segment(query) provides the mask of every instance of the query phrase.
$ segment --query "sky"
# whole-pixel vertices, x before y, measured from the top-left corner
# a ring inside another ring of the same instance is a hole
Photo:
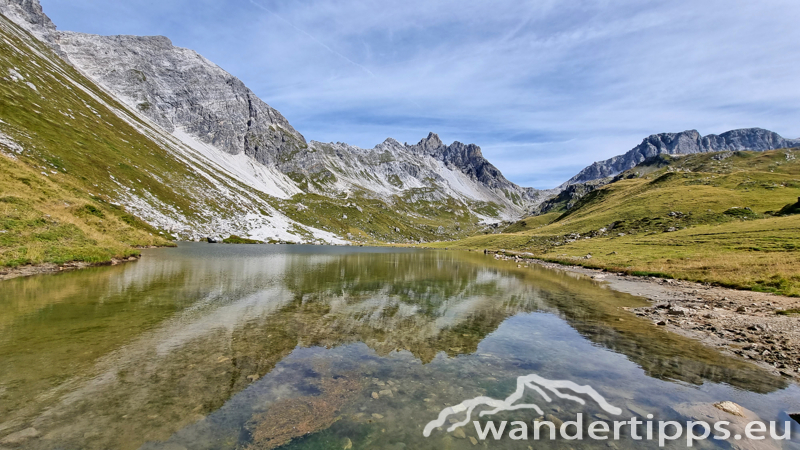
[[[540,188],[554,188],[592,162],[626,152],[651,134],[696,129],[703,135],[748,127],[768,128],[787,138],[800,138],[800,4],[797,0],[679,0],[657,1],[625,0],[441,0],[41,0],[43,8],[60,29],[106,35],[123,34],[168,36],[176,46],[194,49],[240,79],[265,101],[278,110],[309,140],[340,142],[370,148],[390,137],[414,144],[433,130],[447,143],[458,141],[480,145],[485,157],[518,185]]]

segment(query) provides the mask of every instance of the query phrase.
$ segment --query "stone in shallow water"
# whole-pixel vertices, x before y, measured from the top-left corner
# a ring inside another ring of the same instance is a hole
[[[11,434],[2,439],[0,443],[5,444],[18,444],[23,442],[27,440],[38,436],[40,434],[36,428],[31,427]]]
[[[560,428],[563,423],[563,421],[551,414],[548,414],[546,417],[547,421],[551,422],[558,428]]]
[[[737,404],[733,402],[729,401],[726,401],[714,404],[714,407],[730,414],[741,417],[745,417],[742,408]]]
[[[717,423],[723,421],[730,422],[726,428],[730,431],[732,437],[727,440],[727,442],[733,450],[779,450],[781,447],[777,442],[770,439],[761,441],[745,440],[735,440],[735,435],[746,436],[745,431],[748,423],[756,421],[763,421],[753,412],[732,402],[721,402],[732,404],[725,407],[733,409],[731,405],[737,406],[740,415],[734,414],[719,408],[718,404],[702,403],[684,403],[673,406],[673,410],[685,417],[695,421],[704,421],[708,423]]]

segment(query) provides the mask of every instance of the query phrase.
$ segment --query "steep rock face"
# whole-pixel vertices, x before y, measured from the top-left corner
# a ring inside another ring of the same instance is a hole
[[[427,200],[438,200],[448,197],[471,201],[492,202],[505,209],[504,217],[513,218],[541,202],[549,192],[520,187],[506,179],[501,172],[484,158],[478,146],[455,142],[449,146],[444,144],[436,134],[432,133],[415,145],[402,144],[391,138],[371,149],[364,149],[342,143],[323,143],[312,141],[308,151],[278,166],[285,173],[299,173],[312,179],[318,186],[309,188],[317,193],[346,192],[361,192],[382,197],[399,195],[415,189],[416,195],[424,195]]]
[[[259,163],[293,177],[305,191],[325,195],[357,191],[378,197],[399,194],[408,188],[435,188],[439,199],[445,196],[497,203],[505,208],[507,217],[512,217],[537,203],[542,195],[538,191],[519,187],[509,181],[483,157],[479,147],[457,142],[447,146],[433,133],[415,145],[407,146],[390,139],[369,150],[343,144],[314,143],[309,147],[302,135],[295,131],[282,115],[262,101],[239,80],[193,51],[175,47],[166,37],[98,36],[67,32],[58,34],[58,44],[76,67],[170,132],[185,133],[230,154],[244,153]]]
[[[774,132],[758,128],[749,128],[734,130],[718,135],[701,136],[696,130],[685,131],[680,133],[664,133],[649,136],[639,145],[623,155],[616,156],[607,160],[594,163],[584,169],[562,186],[613,176],[632,168],[649,158],[662,154],[679,155],[724,151],[738,151],[742,150],[763,151],[784,148],[800,147],[800,139],[786,139]]]
[[[194,51],[173,46],[167,37],[99,36],[70,32],[58,33],[57,43],[74,65],[91,78],[170,132],[180,128],[201,140],[231,154],[245,153],[264,164],[274,164],[280,155],[306,147],[305,140],[280,113],[261,100],[239,80]]]
[[[430,133],[427,138],[408,148],[414,153],[428,156],[444,163],[446,167],[460,171],[473,180],[483,184],[490,189],[518,191],[520,188],[507,180],[498,169],[483,157],[480,147],[473,144],[463,144],[457,141],[449,146],[444,145],[436,134]]]
[[[234,234],[262,240],[270,239],[309,242],[345,242],[334,233],[305,225],[288,217],[278,208],[282,204],[269,194],[283,186],[269,185],[261,179],[243,180],[239,173],[228,171],[227,161],[249,160],[244,154],[233,156],[216,149],[210,156],[189,147],[109,95],[52,51],[45,44],[4,15],[0,15],[0,75],[0,90],[5,103],[0,112],[0,160],[5,173],[17,173],[24,181],[12,186],[25,208],[43,216],[58,204],[59,218],[45,221],[55,227],[63,220],[61,214],[70,215],[83,224],[71,236],[96,233],[103,245],[130,244],[129,231],[136,235],[136,230],[116,231],[113,217],[121,217],[122,223],[149,233],[161,232],[188,239]],[[85,222],[79,205],[96,201],[107,207],[104,212],[112,225]],[[136,216],[159,230],[142,228]],[[287,178],[287,190],[294,187]]]
[[[38,0],[0,0],[0,14],[2,14],[41,41],[46,43],[55,50],[63,57],[64,55],[58,48],[56,44],[56,37],[57,33],[56,26],[44,12]]]

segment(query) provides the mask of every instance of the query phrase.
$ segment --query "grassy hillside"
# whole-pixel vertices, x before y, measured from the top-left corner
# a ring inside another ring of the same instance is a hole
[[[97,262],[136,254],[137,246],[170,245],[157,231],[112,202],[120,188],[115,179],[138,185],[167,196],[163,185],[134,171],[130,165],[134,158],[160,150],[147,139],[104,107],[94,96],[104,95],[98,91],[84,91],[72,81],[82,79],[79,74],[55,58],[49,50],[0,16],[0,267],[34,263],[78,261]],[[164,158],[147,158],[152,161],[169,164]]]
[[[575,206],[563,213],[530,218],[511,226],[503,234],[476,236],[456,242],[436,244],[453,248],[489,249],[528,252],[547,260],[639,274],[656,273],[672,277],[800,296],[800,215],[781,215],[781,211],[790,212],[800,196],[800,151],[778,150],[766,152],[728,152],[687,156],[678,158],[665,156],[628,171],[616,181],[583,197]]]
[[[472,211],[484,212],[488,215],[497,215],[497,204],[473,202],[467,204],[449,197],[431,200],[429,187],[406,191],[403,196],[396,195],[385,199],[377,199],[364,195],[355,195],[345,198],[333,198],[312,194],[295,195],[291,200],[276,202],[276,207],[284,212],[292,220],[338,234],[355,243],[368,244],[432,242],[447,239],[464,238],[479,232],[485,228],[477,223],[481,220]]]
[[[12,266],[46,262],[62,263],[73,261],[102,262],[116,256],[125,257],[139,253],[134,247],[142,246],[167,245],[167,241],[157,235],[157,231],[121,208],[76,192],[72,192],[20,162],[0,156],[0,265]]]

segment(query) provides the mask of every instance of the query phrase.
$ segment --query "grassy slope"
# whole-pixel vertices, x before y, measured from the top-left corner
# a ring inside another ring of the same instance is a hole
[[[101,201],[93,200],[84,194],[72,192],[20,162],[0,156],[0,265],[13,266],[46,262],[63,263],[70,261],[102,262],[114,257],[125,257],[137,254],[136,246],[169,245],[169,243],[156,235],[155,230],[122,209]]]
[[[380,244],[391,242],[405,243],[426,242],[466,237],[475,233],[482,228],[476,225],[480,219],[473,214],[468,206],[463,203],[451,198],[435,201],[413,198],[414,193],[412,189],[402,197],[398,196],[381,200],[361,195],[340,199],[311,194],[298,195],[287,201],[278,202],[277,207],[293,220],[347,237],[355,243]],[[476,202],[471,205],[472,210],[480,210],[481,205]]]
[[[704,154],[670,159],[668,166],[654,171],[636,168],[626,174],[631,177],[611,184],[585,197],[574,208],[553,220],[549,225],[532,227],[516,224],[509,228],[510,233],[470,237],[461,241],[437,244],[453,248],[500,249],[534,253],[538,257],[554,261],[632,273],[656,273],[678,278],[800,296],[800,215],[777,217],[770,214],[796,202],[800,193],[800,165],[793,151],[777,150],[768,152],[737,152],[724,159],[725,154]]]
[[[62,62],[46,47],[0,16],[0,129],[7,143],[0,143],[0,266],[48,262],[60,263],[73,260],[96,262],[137,253],[133,246],[170,245],[169,241],[157,236],[157,231],[112,203],[118,199],[123,185],[148,191],[156,201],[168,201],[180,206],[186,202],[178,191],[151,174],[175,171],[179,177],[185,169],[159,147],[109,110],[94,95],[113,105],[117,104],[70,67]],[[12,73],[21,74],[25,80],[13,80]],[[77,81],[91,93],[86,92],[72,80]]]
[[[123,155],[136,152],[154,152],[154,145],[84,92],[73,85],[67,77],[84,81],[86,86],[92,85],[66,65],[58,61],[47,48],[27,36],[0,15],[0,97],[0,131],[21,146],[23,152],[0,143],[0,266],[14,266],[31,263],[81,261],[96,262],[137,254],[136,246],[171,245],[150,226],[111,203],[111,196],[101,194],[118,190],[109,175],[125,181],[140,177],[142,185],[157,191],[164,187],[138,174],[122,161],[131,161]],[[12,70],[26,79],[14,81],[10,75]],[[155,163],[168,164],[164,157]],[[104,95],[98,89],[94,95]]]

